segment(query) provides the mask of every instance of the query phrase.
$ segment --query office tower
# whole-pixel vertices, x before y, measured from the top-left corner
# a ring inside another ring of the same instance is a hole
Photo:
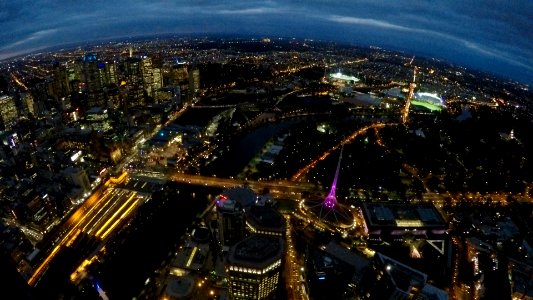
[[[124,63],[124,71],[125,79],[124,86],[126,89],[126,99],[124,99],[124,105],[128,108],[140,105],[144,105],[143,86],[143,81],[142,62],[140,58],[134,57],[128,57]]]
[[[14,125],[18,118],[18,114],[16,104],[14,98],[11,96],[4,95],[6,96],[0,96],[0,129],[10,129]]]
[[[163,84],[162,75],[161,69],[159,68],[154,67],[152,68],[153,76],[152,91],[155,93],[158,89],[162,88]]]
[[[53,69],[53,78],[48,87],[48,95],[52,97],[57,100],[63,97],[69,96],[72,90],[70,83],[69,75],[68,71],[66,67],[56,62]]]
[[[361,283],[362,289],[362,295],[361,299],[392,299],[396,300],[419,299],[423,300],[428,299],[448,299],[448,294],[444,291],[433,286],[427,283],[427,275],[380,253],[376,253],[371,267]],[[367,280],[372,281],[371,285]]]
[[[187,95],[188,87],[189,75],[188,68],[187,64],[180,62],[173,65],[169,67],[168,66],[162,70],[163,80],[163,85],[164,87],[178,91],[177,88],[179,88],[179,94],[174,94],[175,103],[182,104],[187,101],[181,101],[182,99],[181,95]],[[183,100],[189,99],[186,96]]]
[[[81,79],[81,65],[74,62],[70,62],[72,63],[67,63],[65,67],[67,75],[67,78],[69,82],[70,83]],[[71,83],[70,87],[70,90],[73,91],[73,87]]]
[[[116,72],[116,64],[113,60],[113,62],[106,62],[105,65],[105,73],[104,80],[105,86],[108,86],[112,84],[116,84],[117,83]]]
[[[178,63],[171,66],[169,71],[167,68],[168,78],[164,79],[165,86],[179,86],[183,90],[187,90],[188,86],[189,75],[188,68],[187,64],[183,63]]]
[[[28,93],[21,93],[20,95],[22,104],[23,112],[24,115],[28,117],[33,116],[31,117],[36,117],[36,109],[34,99],[32,95]]]
[[[218,238],[224,252],[227,250],[233,245],[244,238],[245,228],[244,210],[248,209],[255,203],[257,196],[250,188],[242,187],[235,187],[223,191],[221,195],[217,196],[216,200],[216,204],[218,224]]]
[[[161,69],[154,66],[150,57],[143,56],[142,61],[142,68],[143,84],[143,88],[147,95],[148,96],[154,98],[156,97],[156,93],[162,86],[162,78]]]
[[[111,122],[109,118],[108,110],[101,107],[94,107],[86,111],[85,120],[86,124],[94,130],[101,132],[106,132],[112,129]]]
[[[83,59],[82,77],[83,89],[87,94],[87,107],[102,106],[104,105],[103,80],[103,72],[102,70],[105,66],[105,64],[98,62],[98,57],[94,54],[90,53],[85,55]]]
[[[245,226],[244,213],[243,208],[241,204],[228,198],[221,194],[217,207],[218,221],[218,238],[223,250],[227,250],[230,246],[243,239]]]
[[[153,91],[154,77],[153,70],[151,58],[149,57],[144,56],[141,61],[142,68],[143,88],[147,95],[153,98],[153,94],[154,90]]]
[[[68,168],[64,170],[67,181],[81,188],[85,191],[91,190],[90,189],[90,183],[87,175],[85,171],[82,169],[71,167]]]
[[[108,89],[111,84],[116,83],[116,70],[114,62],[107,62],[99,61],[95,54],[86,54],[83,60],[82,85],[83,85],[82,89],[87,93],[87,107],[104,107],[106,104],[108,96]]]
[[[46,232],[51,224],[55,221],[56,217],[57,209],[54,204],[54,200],[46,193],[42,191],[38,191],[35,187],[34,181],[24,180],[16,186],[16,191],[24,212],[23,214],[19,214],[23,220],[21,222],[30,222],[35,226],[34,228],[42,232]]]
[[[189,104],[194,102],[198,96],[199,95],[200,85],[200,73],[199,69],[195,68],[193,68],[189,73],[189,79],[188,96],[188,100]]]
[[[275,299],[275,294],[278,289],[282,267],[281,261],[284,247],[284,243],[282,239],[278,237],[259,235],[253,235],[234,245],[229,253],[225,268],[228,275],[229,285],[229,293],[232,299]]]

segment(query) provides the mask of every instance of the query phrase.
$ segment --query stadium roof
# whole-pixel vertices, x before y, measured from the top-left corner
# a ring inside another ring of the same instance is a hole
[[[331,77],[335,79],[337,79],[347,81],[352,81],[356,82],[360,81],[359,79],[353,76],[346,75],[341,73],[342,72],[338,72],[336,73],[331,73],[330,76]]]

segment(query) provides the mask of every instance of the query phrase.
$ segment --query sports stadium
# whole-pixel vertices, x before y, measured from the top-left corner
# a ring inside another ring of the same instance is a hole
[[[435,93],[423,92],[418,92],[416,93],[415,93],[411,102],[412,105],[420,106],[428,109],[432,111],[439,111],[443,108],[444,104],[444,100]]]

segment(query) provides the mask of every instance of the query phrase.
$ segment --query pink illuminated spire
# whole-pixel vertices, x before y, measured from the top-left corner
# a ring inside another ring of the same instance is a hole
[[[341,163],[343,150],[344,146],[341,149],[341,151],[338,162],[334,179],[330,189],[330,191],[326,198],[324,199],[323,206],[327,207],[327,208],[331,209],[335,207],[337,203],[336,194],[336,189],[337,181],[340,170],[340,165]]]

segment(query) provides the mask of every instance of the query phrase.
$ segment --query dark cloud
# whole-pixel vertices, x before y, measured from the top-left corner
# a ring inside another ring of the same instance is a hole
[[[495,0],[475,1],[453,0],[429,1],[409,0],[397,1],[375,0],[341,1],[316,0],[256,1],[125,0],[121,1],[95,0],[89,1],[72,0],[68,1],[48,0],[0,0],[0,59],[54,45],[114,37],[164,33],[237,33],[261,35],[291,36],[342,41],[351,43],[390,46],[418,53],[443,58],[475,68],[491,71],[529,83],[533,83],[533,2],[528,0]]]

